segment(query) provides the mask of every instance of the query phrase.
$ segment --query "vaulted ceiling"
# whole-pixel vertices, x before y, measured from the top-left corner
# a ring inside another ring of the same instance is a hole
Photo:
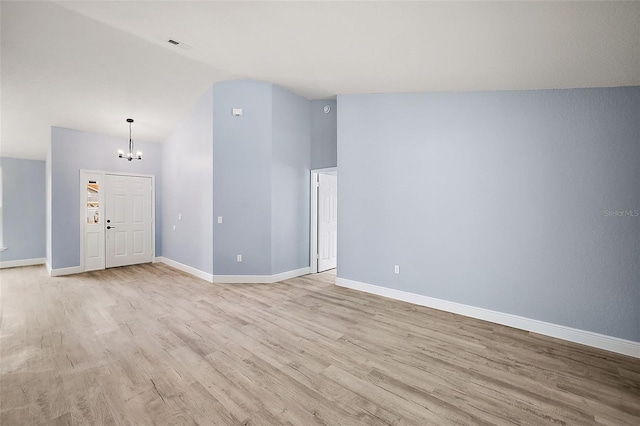
[[[134,117],[134,138],[162,142],[197,99],[213,82],[241,78],[271,81],[307,98],[326,98],[349,93],[494,90],[624,86],[640,84],[640,2],[363,2],[120,1],[1,1],[0,6],[1,32],[0,156],[44,159],[52,125],[128,137],[127,117]],[[181,45],[168,44],[169,39],[178,40]]]

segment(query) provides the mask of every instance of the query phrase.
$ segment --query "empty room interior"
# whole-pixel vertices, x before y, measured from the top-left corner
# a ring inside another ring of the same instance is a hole
[[[0,425],[640,425],[640,1],[373,2],[352,1],[1,1],[0,9]]]

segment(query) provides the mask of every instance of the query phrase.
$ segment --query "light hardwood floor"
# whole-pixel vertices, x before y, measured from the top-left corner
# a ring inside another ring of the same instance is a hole
[[[43,266],[0,270],[0,425],[151,425],[289,425],[467,424],[640,425],[640,360],[335,286],[332,273],[306,276],[271,285],[210,284],[161,264],[149,264],[49,279]]]

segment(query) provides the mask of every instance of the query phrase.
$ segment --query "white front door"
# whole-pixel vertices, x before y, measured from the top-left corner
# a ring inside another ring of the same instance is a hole
[[[112,175],[106,174],[105,179],[105,219],[104,223],[106,231],[106,268],[152,262],[153,258],[153,251],[152,182],[152,177]]]
[[[318,194],[318,272],[336,268],[337,264],[337,175],[321,173],[318,181],[319,185]]]

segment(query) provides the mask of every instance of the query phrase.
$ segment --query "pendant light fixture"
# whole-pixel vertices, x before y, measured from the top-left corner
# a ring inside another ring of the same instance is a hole
[[[118,150],[118,154],[119,158],[124,158],[130,161],[134,159],[140,160],[142,159],[142,155],[141,151],[136,151],[135,156],[133,153],[133,142],[131,136],[131,123],[135,122],[131,118],[125,119],[129,124],[129,130],[130,136],[129,141],[128,152],[126,153],[122,150]]]

